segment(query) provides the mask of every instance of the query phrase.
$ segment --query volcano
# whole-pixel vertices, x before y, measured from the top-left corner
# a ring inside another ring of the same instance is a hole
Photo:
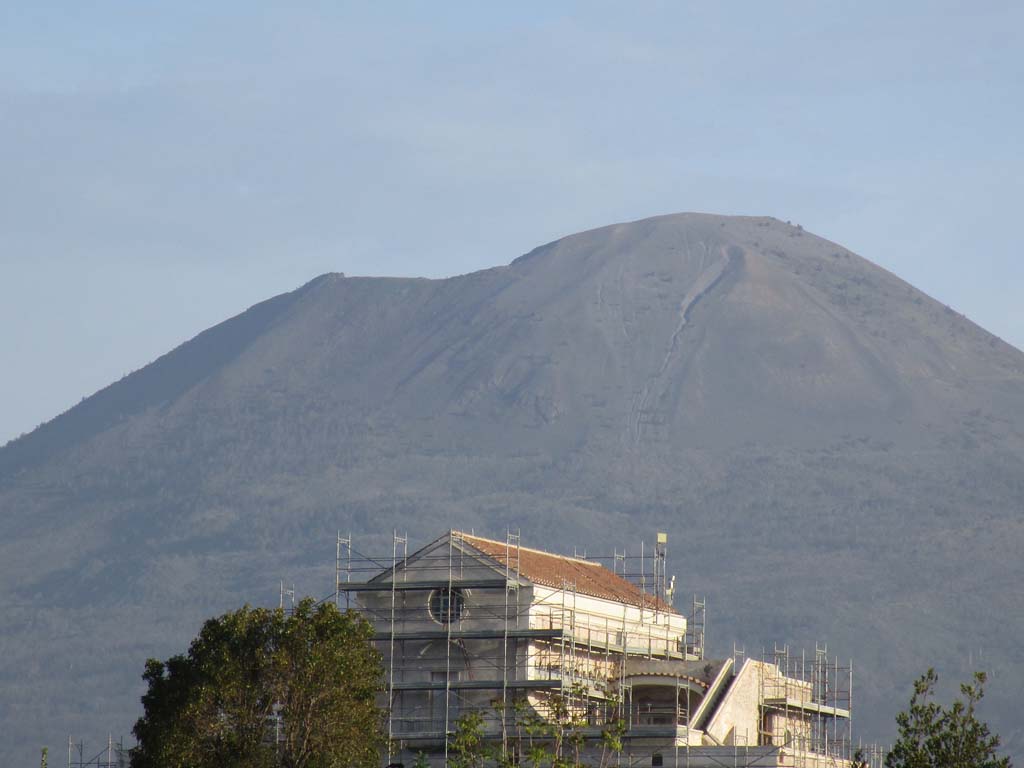
[[[885,270],[833,243],[773,218],[678,214],[596,229],[546,244],[507,265],[443,280],[323,276],[214,327],[0,450],[0,590],[7,610],[0,626],[0,716],[5,763],[28,763],[41,745],[128,732],[138,711],[144,660],[182,652],[204,618],[245,603],[277,604],[281,579],[318,598],[333,592],[335,533],[352,531],[357,547],[390,551],[393,529],[422,544],[450,527],[498,536],[518,529],[524,545],[605,555],[667,531],[679,590],[708,596],[708,652],[726,656],[738,642],[751,656],[784,641],[794,648],[828,642],[829,654],[855,659],[854,724],[864,740],[891,741],[914,678],[933,665],[950,685],[980,668],[991,674],[983,714],[1012,753],[1024,754],[1015,694],[1024,684],[1024,567],[1024,354]]]

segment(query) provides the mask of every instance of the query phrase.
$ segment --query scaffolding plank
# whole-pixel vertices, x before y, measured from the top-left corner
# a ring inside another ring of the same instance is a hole
[[[374,582],[338,582],[338,589],[342,592],[379,592],[404,591],[427,591],[451,587],[463,589],[503,589],[516,584],[503,578],[494,579],[436,580],[424,581]]]
[[[786,709],[799,710],[841,718],[850,718],[851,714],[849,710],[790,697],[765,698],[762,705],[775,709]]]
[[[567,631],[560,629],[522,629],[510,630],[497,629],[493,630],[454,630],[450,632],[443,630],[432,630],[390,633],[385,631],[376,633],[373,638],[376,641],[387,641],[393,637],[396,641],[417,640],[468,639],[500,639],[504,637],[515,638],[548,639],[560,638]]]
[[[564,683],[560,680],[518,680],[505,682],[499,680],[476,680],[452,681],[448,684],[444,681],[426,681],[394,682],[392,690],[434,690],[459,689],[478,689],[483,690],[509,688],[560,688]]]

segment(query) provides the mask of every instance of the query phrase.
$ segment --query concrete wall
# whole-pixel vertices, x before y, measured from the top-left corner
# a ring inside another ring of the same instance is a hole
[[[717,711],[707,725],[705,730],[718,744],[756,746],[759,740],[761,676],[764,671],[762,662],[747,659],[738,672],[729,690],[719,705]]]
[[[387,679],[397,685],[404,683],[436,683],[437,690],[396,690],[392,703],[392,727],[394,735],[444,731],[446,708],[449,726],[465,711],[478,710],[490,718],[495,689],[443,689],[447,678],[453,682],[502,680],[504,666],[509,680],[525,679],[527,672],[525,640],[511,646],[506,657],[502,637],[454,639],[449,642],[445,632],[476,631],[502,632],[508,623],[509,629],[527,628],[533,595],[531,586],[506,591],[504,587],[459,587],[462,582],[505,580],[505,569],[492,567],[473,553],[468,553],[444,539],[396,568],[393,577],[397,586],[407,582],[447,582],[450,572],[452,588],[457,590],[462,602],[458,617],[447,624],[431,614],[431,598],[438,590],[389,590],[392,573],[381,578],[382,591],[356,593],[358,605],[384,637],[376,642],[385,664]],[[435,638],[403,639],[402,635],[433,633]],[[389,637],[393,626],[395,638]]]
[[[447,581],[450,573],[453,587],[459,588],[459,582],[505,579],[505,569],[493,568],[473,554],[465,553],[456,545],[451,548],[451,558],[446,540],[420,552],[405,565],[399,565],[394,574],[396,583],[423,581]],[[488,589],[468,588],[461,590],[465,603],[461,617],[451,625],[453,629],[503,629],[508,618],[509,626],[524,628],[528,625],[529,606],[533,598],[530,587],[519,590],[510,590],[507,602],[505,592],[501,587]],[[432,591],[394,591],[394,628],[397,633],[445,629],[445,625],[432,618],[428,609]],[[357,605],[381,631],[387,631],[392,619],[392,593],[386,588],[383,592],[357,592]],[[384,587],[391,583],[391,574],[387,574],[377,581]]]
[[[680,614],[644,609],[616,601],[603,599],[539,585],[534,586],[534,601],[530,611],[530,625],[539,628],[562,626],[572,621],[577,635],[583,637],[592,636],[594,643],[622,645],[624,640],[632,652],[642,655],[661,650],[679,651],[685,642],[687,619]]]

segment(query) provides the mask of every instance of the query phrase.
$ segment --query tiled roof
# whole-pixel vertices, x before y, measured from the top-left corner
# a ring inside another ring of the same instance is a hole
[[[537,584],[559,589],[574,585],[577,592],[585,595],[668,612],[676,612],[651,593],[645,593],[636,585],[595,562],[523,547],[509,546],[505,543],[455,531],[455,536],[483,554],[504,565],[518,566],[520,575]]]

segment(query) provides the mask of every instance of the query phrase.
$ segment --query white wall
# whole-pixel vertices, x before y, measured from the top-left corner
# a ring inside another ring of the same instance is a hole
[[[748,658],[744,663],[723,700],[705,730],[720,744],[735,744],[752,746],[757,745],[760,715],[761,676],[763,672],[763,663]]]

